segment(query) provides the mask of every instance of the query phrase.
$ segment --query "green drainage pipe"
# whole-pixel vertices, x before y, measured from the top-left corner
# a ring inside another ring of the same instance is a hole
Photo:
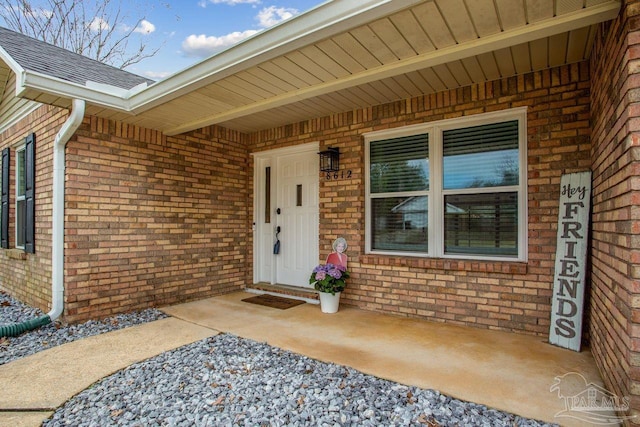
[[[23,333],[40,327],[48,324],[52,321],[49,315],[44,315],[44,316],[37,318],[29,320],[23,322],[0,326],[0,338],[5,337],[15,337]]]

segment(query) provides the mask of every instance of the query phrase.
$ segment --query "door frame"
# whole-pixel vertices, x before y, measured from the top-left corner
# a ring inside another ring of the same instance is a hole
[[[269,283],[276,284],[277,275],[275,255],[265,252],[266,237],[260,224],[260,218],[265,212],[265,180],[263,172],[266,167],[271,167],[271,184],[270,188],[271,196],[271,227],[275,227],[275,215],[277,191],[278,187],[276,166],[280,157],[293,154],[312,153],[317,154],[320,146],[319,141],[259,152],[250,154],[254,158],[253,189],[253,224],[252,228],[253,234],[253,284],[258,283],[265,280],[260,280],[260,269],[266,257],[271,257],[271,267]],[[319,246],[319,231],[313,243],[317,249]]]

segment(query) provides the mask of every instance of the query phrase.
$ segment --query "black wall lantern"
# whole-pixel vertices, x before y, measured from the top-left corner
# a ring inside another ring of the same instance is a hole
[[[339,159],[340,155],[339,152],[339,148],[328,147],[327,150],[318,153],[320,157],[320,172],[334,172],[339,171]]]

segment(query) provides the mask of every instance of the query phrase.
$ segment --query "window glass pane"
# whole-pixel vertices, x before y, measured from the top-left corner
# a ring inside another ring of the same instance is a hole
[[[454,189],[518,185],[519,158],[518,153],[518,121],[514,121],[449,130],[443,132],[443,151],[444,189]]]
[[[422,252],[426,253],[428,249],[428,196],[418,196],[416,197],[392,198],[380,198],[372,199],[372,249],[380,250]]]
[[[517,192],[508,193],[492,193],[465,195],[453,195],[445,196],[445,253],[453,254],[498,255],[517,256],[518,242],[517,232],[518,228],[518,219]]]
[[[26,172],[25,174],[26,169],[25,150],[17,151],[17,185],[18,183],[17,191],[17,195],[21,196],[25,195],[26,189]]]
[[[26,204],[25,200],[19,200],[16,204],[16,247],[24,247],[25,243],[25,238],[26,226],[25,228],[26,220]]]
[[[370,182],[371,193],[379,193],[429,190],[428,134],[411,136],[371,142],[370,147]]]

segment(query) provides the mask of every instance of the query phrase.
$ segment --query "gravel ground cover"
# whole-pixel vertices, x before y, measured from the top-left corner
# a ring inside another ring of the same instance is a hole
[[[155,309],[149,309],[143,311],[115,316],[99,321],[94,320],[75,325],[60,325],[55,322],[16,337],[0,338],[0,365],[4,364],[16,359],[30,355],[49,348],[79,339],[167,317],[163,312]],[[41,310],[23,304],[3,292],[0,292],[0,325],[18,323],[45,315]]]
[[[222,334],[165,353],[129,367],[99,381],[66,402],[42,426],[352,426],[550,426],[544,423],[489,408],[485,406],[451,398],[436,391],[403,385],[364,374],[348,367],[322,362],[265,344],[227,334]],[[158,310],[148,310],[97,322],[93,321],[69,327],[49,326],[0,342],[0,355],[4,363],[71,340],[165,317]],[[0,293],[0,325],[21,321],[42,314]]]

